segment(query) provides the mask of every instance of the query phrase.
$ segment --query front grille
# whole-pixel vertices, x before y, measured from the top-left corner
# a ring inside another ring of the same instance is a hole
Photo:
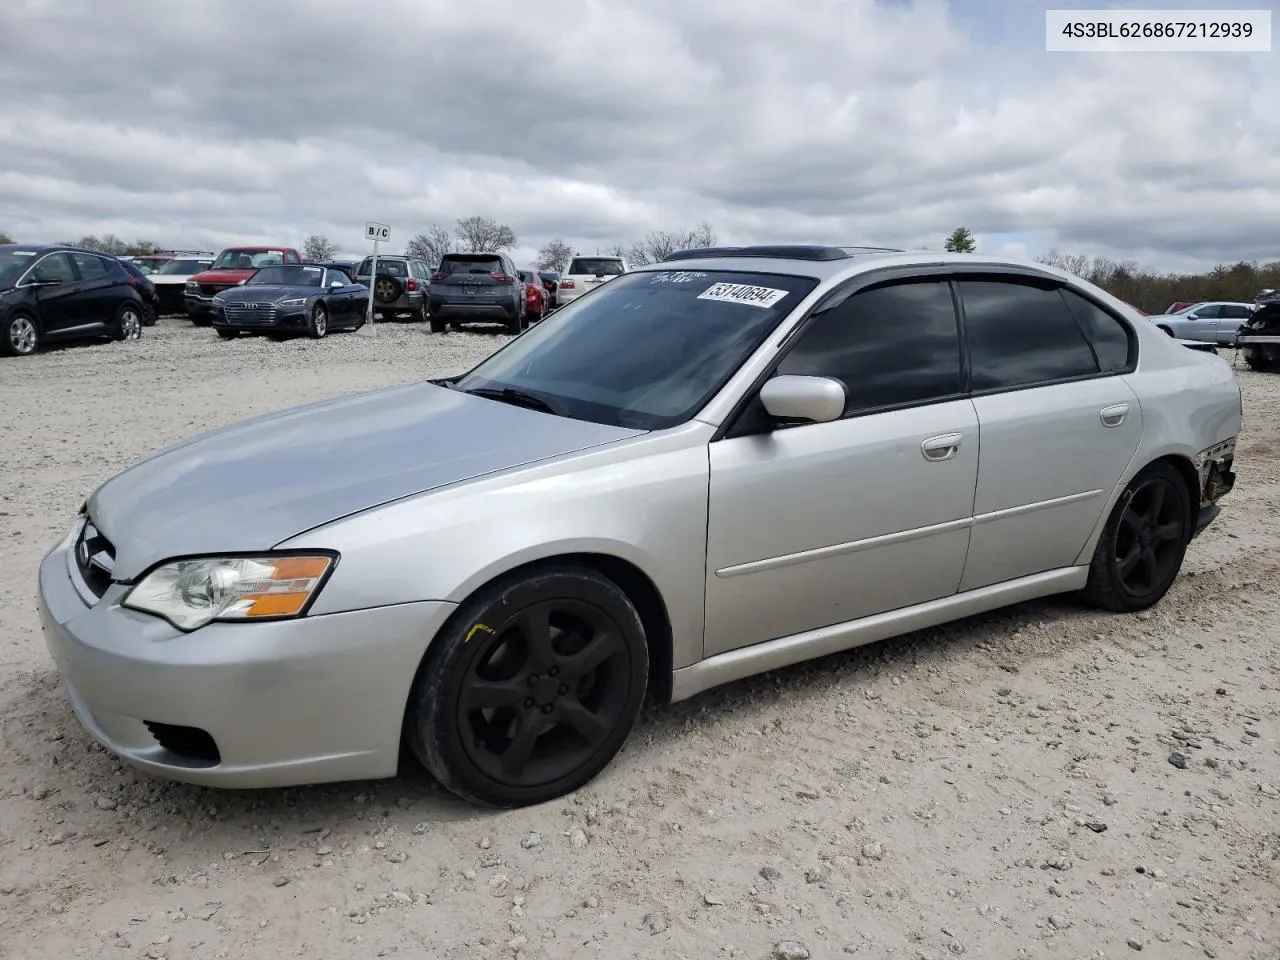
[[[201,283],[199,286],[200,293],[210,297],[231,288],[232,284]]]
[[[107,538],[100,533],[91,521],[87,520],[74,546],[74,558],[77,569],[86,586],[94,596],[101,598],[111,583],[115,557],[114,547]]]
[[[238,302],[226,304],[223,308],[227,321],[240,324],[272,324],[276,321],[277,307],[275,303]]]
[[[176,755],[213,764],[220,763],[220,754],[215,742],[209,733],[199,728],[167,724],[151,721],[144,721],[145,725],[160,746]]]

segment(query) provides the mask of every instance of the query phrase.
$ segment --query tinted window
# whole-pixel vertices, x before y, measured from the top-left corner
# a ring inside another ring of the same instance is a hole
[[[404,278],[408,276],[408,266],[406,261],[400,260],[395,260],[379,257],[377,263],[377,271],[380,276],[387,276],[395,278]],[[367,258],[360,264],[359,273],[368,277],[372,268],[373,258]]]
[[[1094,349],[1099,366],[1103,372],[1118,372],[1128,368],[1131,361],[1131,343],[1127,328],[1120,320],[1077,293],[1063,289],[1062,294]]]
[[[1214,319],[1220,317],[1221,306],[1216,304],[1209,305],[1198,307],[1189,312],[1189,317],[1193,319]]]
[[[1099,369],[1089,345],[1058,289],[1035,286],[1008,281],[981,281],[959,280],[958,284],[965,314],[972,378],[971,384],[974,391],[1004,389],[1099,373]]]
[[[82,279],[87,280],[103,279],[109,275],[104,263],[100,258],[91,254],[76,253],[71,256]]]
[[[697,271],[634,272],[608,282],[588,296],[562,308],[491,356],[455,383],[457,389],[514,387],[557,402],[570,417],[642,429],[661,429],[683,422],[698,411],[817,283],[814,279],[787,275]]]
[[[45,257],[37,263],[33,270],[33,274],[36,280],[42,282],[56,281],[70,282],[75,278],[68,255],[64,253],[56,253]]]
[[[844,383],[848,396],[846,415],[888,406],[923,402],[962,393],[960,343],[950,286],[945,281],[898,284],[857,293],[814,319],[799,337],[778,368],[780,374],[827,376]]]
[[[246,285],[320,286],[324,270],[320,267],[310,266],[277,265],[262,268],[246,281]]]
[[[1251,316],[1252,312],[1247,306],[1230,304],[1222,306],[1220,316],[1225,319],[1243,319]]]
[[[447,274],[453,274],[505,272],[505,267],[501,258],[497,256],[481,255],[472,256],[460,255],[447,255],[441,260],[440,271]]]
[[[615,258],[600,258],[583,257],[573,259],[566,273],[574,275],[622,275],[625,271],[623,263]]]

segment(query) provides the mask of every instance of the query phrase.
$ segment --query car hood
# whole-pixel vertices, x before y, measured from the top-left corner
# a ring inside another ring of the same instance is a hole
[[[640,435],[641,431],[558,417],[421,382],[309,404],[233,424],[187,439],[148,457],[101,485],[87,501],[89,516],[116,548],[115,579],[131,580],[156,563],[175,556],[265,550],[314,527],[384,503],[509,468]]]
[[[216,270],[208,270],[188,278],[197,282],[210,284],[219,283],[237,284],[253,275],[256,271],[252,269],[220,269]]]
[[[302,286],[259,284],[255,285],[238,286],[219,295],[227,302],[275,302],[283,299],[302,298],[319,295],[324,291],[318,286]]]

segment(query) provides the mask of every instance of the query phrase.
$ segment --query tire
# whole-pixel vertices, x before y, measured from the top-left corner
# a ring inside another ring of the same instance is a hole
[[[193,325],[200,327],[212,326],[212,318],[207,315],[192,314],[188,316]]]
[[[0,354],[11,356],[29,356],[39,351],[41,344],[41,335],[38,321],[31,314],[16,312],[9,316],[0,338]]]
[[[217,332],[218,336],[228,340],[238,338],[238,331],[233,329],[218,329]]]
[[[545,802],[573,791],[596,777],[616,755],[633,727],[646,695],[649,657],[643,624],[632,602],[616,584],[587,567],[559,563],[502,578],[486,586],[463,603],[432,642],[415,679],[407,711],[405,738],[413,754],[442,786],[466,800],[501,807],[514,807]],[[511,751],[522,749],[522,732],[532,731],[522,763]],[[536,625],[530,633],[542,637],[541,651],[527,640],[527,623]],[[590,662],[575,668],[575,662],[585,652]]]
[[[328,333],[328,315],[327,310],[323,304],[317,303],[313,308],[307,324],[307,333],[310,338],[319,340]]]
[[[154,326],[157,322],[159,313],[159,308],[151,305],[144,306],[143,321],[143,326],[150,327]]]
[[[1252,370],[1260,372],[1266,372],[1272,370],[1274,366],[1273,362],[1265,357],[1261,352],[1246,350],[1244,354],[1244,358],[1246,363]]]
[[[411,317],[412,321],[419,323],[425,322],[427,318],[427,313],[425,304],[420,302],[417,306],[411,308]]]
[[[510,335],[518,335],[523,329],[525,325],[524,320],[524,309],[521,307],[517,309],[517,315],[513,318],[507,319],[504,323],[505,332]]]
[[[430,331],[433,333],[446,333],[448,329],[448,322],[444,319],[438,319],[433,316],[430,319]]]
[[[136,340],[140,339],[142,333],[144,308],[131,302],[126,302],[118,310],[112,330],[112,338],[117,341]]]
[[[398,300],[403,292],[403,286],[397,278],[386,275],[379,275],[375,278],[373,290],[375,298],[379,303],[390,304]]]
[[[1138,473],[1127,485],[1103,529],[1091,563],[1083,598],[1090,604],[1112,612],[1135,612],[1149,608],[1163,598],[1177,577],[1191,536],[1191,503],[1186,484],[1177,470],[1167,462],[1157,461]]]

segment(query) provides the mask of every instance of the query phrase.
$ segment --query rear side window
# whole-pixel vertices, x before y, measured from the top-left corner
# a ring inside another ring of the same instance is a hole
[[[573,259],[570,264],[567,273],[573,275],[605,275],[614,276],[621,275],[626,272],[621,261],[610,258],[594,258],[584,257]]]
[[[896,284],[860,292],[819,315],[801,334],[778,368],[777,373],[831,377],[844,383],[847,394],[845,416],[896,406],[927,402],[962,395],[960,336],[950,286],[945,280]]]
[[[1121,372],[1129,368],[1132,361],[1132,345],[1130,332],[1123,322],[1084,297],[1070,290],[1063,289],[1061,293],[1093,348],[1101,371],[1105,373]]]
[[[85,280],[99,280],[108,277],[108,271],[103,261],[98,257],[91,254],[76,253],[71,255],[81,278]]]
[[[1098,374],[1099,367],[1079,325],[1057,289],[1010,281],[961,280],[957,284],[963,305],[971,368],[971,387],[974,392],[1008,389]]]
[[[1221,318],[1226,319],[1245,319],[1252,315],[1252,311],[1245,305],[1235,304],[1228,304],[1221,307]]]
[[[488,274],[496,272],[506,272],[501,258],[496,256],[460,256],[446,255],[442,260],[440,267],[441,272],[448,274]]]

